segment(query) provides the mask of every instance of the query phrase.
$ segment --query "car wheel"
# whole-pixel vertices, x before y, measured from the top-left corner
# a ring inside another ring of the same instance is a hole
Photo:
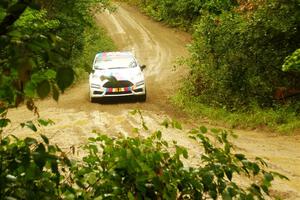
[[[89,93],[90,101],[91,103],[95,103],[96,102],[96,98],[92,97],[91,93],[91,89],[90,87]]]
[[[146,96],[147,98],[146,94],[146,92],[144,95],[140,95],[138,98],[139,101],[141,102],[145,102],[146,100]]]
[[[91,103],[95,103],[96,102],[96,98],[95,98],[91,96],[91,92],[90,91],[89,98]]]
[[[90,97],[90,101],[91,103],[95,103],[96,102],[96,98]]]

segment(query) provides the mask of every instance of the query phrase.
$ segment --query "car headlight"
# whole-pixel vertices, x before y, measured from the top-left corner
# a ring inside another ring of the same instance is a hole
[[[141,81],[140,81],[135,84],[137,87],[143,85],[144,85],[144,80],[143,80]]]
[[[100,89],[101,87],[101,85],[92,83],[91,85],[91,89],[92,88]]]

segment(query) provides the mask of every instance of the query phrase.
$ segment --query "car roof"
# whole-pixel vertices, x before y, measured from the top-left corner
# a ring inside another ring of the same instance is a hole
[[[128,51],[124,51],[122,52],[100,52],[96,54],[96,61],[107,61],[122,59],[127,60],[127,59],[131,60],[134,59],[134,55],[130,52]]]

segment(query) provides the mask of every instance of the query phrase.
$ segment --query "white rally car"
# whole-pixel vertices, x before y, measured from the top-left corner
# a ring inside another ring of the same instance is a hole
[[[93,69],[89,77],[90,101],[93,102],[97,99],[105,97],[134,96],[138,97],[138,100],[142,101],[146,101],[146,89],[144,77],[142,71],[145,67],[145,65],[139,65],[133,53],[129,52],[103,52],[96,54],[93,64]]]

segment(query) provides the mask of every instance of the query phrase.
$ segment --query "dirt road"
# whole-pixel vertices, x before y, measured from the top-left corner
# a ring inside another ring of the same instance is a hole
[[[38,132],[45,134],[50,138],[52,142],[57,144],[67,151],[73,146],[77,147],[85,143],[88,137],[93,136],[92,130],[114,136],[138,136],[137,132],[131,131],[136,127],[142,129],[140,116],[129,114],[132,109],[140,109],[146,124],[154,130],[159,129],[163,131],[163,137],[167,140],[177,140],[179,144],[189,148],[192,156],[189,163],[193,164],[199,155],[198,147],[195,143],[186,137],[187,128],[181,131],[170,128],[166,129],[159,125],[166,118],[178,118],[185,120],[181,113],[170,105],[167,97],[175,92],[183,75],[187,74],[187,70],[182,67],[174,67],[177,58],[188,55],[185,45],[190,41],[191,37],[187,34],[166,27],[147,18],[133,8],[122,5],[113,15],[107,12],[96,15],[96,19],[99,24],[103,25],[121,50],[134,50],[141,64],[147,64],[145,72],[148,93],[148,97],[145,103],[122,101],[104,104],[91,104],[88,99],[88,85],[86,81],[75,86],[62,95],[58,103],[50,99],[37,102],[41,117],[52,119],[56,123],[48,127],[41,127]],[[300,136],[280,136],[268,133],[252,132],[234,130],[240,137],[235,142],[237,149],[251,157],[259,156],[266,159],[272,169],[280,172],[289,177],[291,181],[275,181],[275,192],[281,194],[287,199],[300,199]],[[36,118],[25,107],[9,111],[9,118],[13,121],[6,133],[14,132],[21,136],[30,136],[37,135],[29,130],[20,128],[17,123]],[[149,135],[152,131],[141,131],[140,135],[144,136]],[[191,127],[189,123],[185,128]]]

